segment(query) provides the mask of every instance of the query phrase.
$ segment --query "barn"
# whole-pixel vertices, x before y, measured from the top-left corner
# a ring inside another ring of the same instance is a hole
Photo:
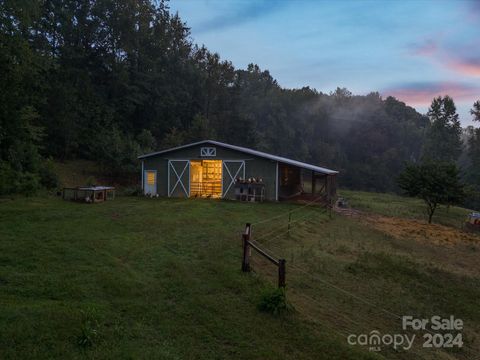
[[[243,147],[233,145],[211,140],[205,140],[139,156],[142,166],[142,187],[144,194],[153,196],[178,197],[198,197],[253,200],[322,200],[331,204],[336,195],[336,179],[337,171]]]

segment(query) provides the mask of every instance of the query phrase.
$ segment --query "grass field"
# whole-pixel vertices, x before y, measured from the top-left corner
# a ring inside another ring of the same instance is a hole
[[[251,359],[422,359],[471,359],[473,351],[478,355],[480,326],[480,270],[477,261],[480,248],[477,236],[442,246],[432,242],[406,238],[400,239],[373,228],[360,220],[334,215],[332,219],[318,208],[281,204],[248,204],[223,201],[156,199],[121,197],[103,204],[89,205],[64,202],[56,197],[0,199],[0,358],[70,358]],[[409,352],[393,352],[386,348],[375,354],[362,347],[348,345],[345,336],[351,333],[368,333],[375,329],[386,333],[398,330],[401,322],[391,314],[426,316],[452,314],[464,320],[466,349],[458,351],[439,351],[414,349]],[[256,255],[252,257],[253,273],[244,274],[240,272],[241,258],[240,234],[246,222],[253,222],[253,238],[274,254],[287,258],[287,298],[296,310],[279,317],[261,312],[256,308],[263,293],[275,287],[275,269]],[[292,210],[290,235],[287,231],[288,210]]]
[[[413,198],[408,198],[390,194],[365,192],[345,190],[341,190],[339,195],[348,199],[349,205],[350,206],[360,210],[366,211],[388,216],[426,220],[427,220],[426,205],[422,200]],[[433,223],[437,223],[455,227],[462,228],[468,213],[473,211],[454,206],[446,207],[441,205],[436,211],[433,218]]]

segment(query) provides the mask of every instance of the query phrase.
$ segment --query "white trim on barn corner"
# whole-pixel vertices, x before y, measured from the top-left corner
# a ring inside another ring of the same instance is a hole
[[[181,149],[187,148],[198,145],[204,144],[208,144],[218,146],[237,151],[253,155],[259,157],[268,159],[282,163],[287,164],[314,171],[320,173],[328,175],[334,175],[338,173],[338,171],[333,170],[317,166],[286,158],[239,146],[233,145],[211,140],[205,140],[193,143],[168,149],[139,156],[138,159],[143,159],[148,157],[166,153]]]
[[[278,201],[278,191],[279,175],[279,164],[280,163],[276,162],[276,170],[275,187],[275,200]]]
[[[141,169],[141,177],[142,189],[143,191],[145,187],[144,186],[144,160],[142,160]]]

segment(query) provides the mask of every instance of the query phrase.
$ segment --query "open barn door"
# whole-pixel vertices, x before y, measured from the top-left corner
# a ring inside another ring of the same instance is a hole
[[[240,177],[244,179],[245,177],[245,160],[223,160],[223,191],[222,198],[234,197],[234,188],[235,180]]]
[[[168,160],[168,196],[181,197],[189,197],[190,193],[190,160]]]

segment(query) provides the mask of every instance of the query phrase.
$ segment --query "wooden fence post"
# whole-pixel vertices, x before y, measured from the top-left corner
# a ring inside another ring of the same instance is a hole
[[[279,259],[278,270],[278,284],[279,288],[285,288],[286,284],[286,260],[284,259]]]
[[[245,272],[249,272],[250,270],[250,248],[249,243],[251,231],[251,225],[252,224],[248,223],[246,225],[245,232],[242,236],[243,250],[242,271]]]

